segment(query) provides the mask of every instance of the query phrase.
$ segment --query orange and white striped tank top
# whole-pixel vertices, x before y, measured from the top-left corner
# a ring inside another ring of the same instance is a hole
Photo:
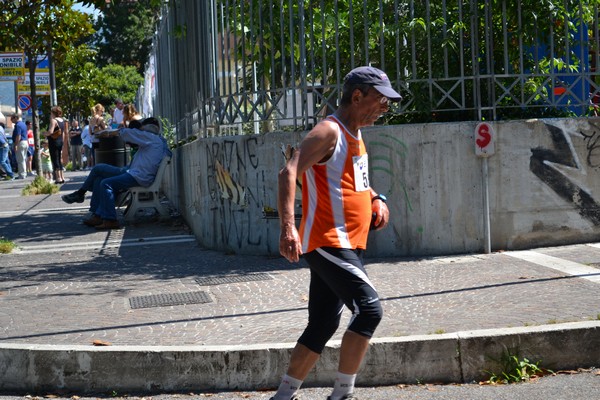
[[[333,114],[326,119],[338,125],[338,139],[332,156],[325,162],[314,165],[303,174],[302,195],[302,205],[303,213],[299,231],[303,252],[307,253],[319,247],[327,247],[357,249],[366,249],[367,239],[371,217],[371,200],[368,177],[368,165],[366,149],[359,129],[357,137],[353,136]]]

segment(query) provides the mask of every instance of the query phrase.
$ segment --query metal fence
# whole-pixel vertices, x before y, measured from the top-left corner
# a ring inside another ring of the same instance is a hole
[[[405,98],[390,110],[383,123],[405,123],[468,120],[490,120],[595,114],[600,95],[597,67],[599,61],[598,0],[589,1],[553,0],[438,1],[362,0],[180,0],[164,10],[155,39],[151,74],[147,74],[147,86],[152,86],[148,101],[154,113],[173,122],[178,141],[202,136],[257,133],[279,130],[307,130],[336,107],[344,75],[352,68],[361,65],[373,65],[386,71],[393,84]]]

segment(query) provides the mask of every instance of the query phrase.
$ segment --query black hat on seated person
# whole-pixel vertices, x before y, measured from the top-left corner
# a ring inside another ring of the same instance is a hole
[[[140,129],[146,131],[159,135],[162,131],[162,125],[159,119],[158,119],[154,117],[149,117],[141,121],[141,125],[142,125]]]
[[[366,84],[371,86],[388,99],[396,102],[401,100],[402,96],[392,88],[390,81],[386,73],[383,71],[374,67],[368,66],[362,66],[354,69],[349,72],[344,79],[344,84]]]

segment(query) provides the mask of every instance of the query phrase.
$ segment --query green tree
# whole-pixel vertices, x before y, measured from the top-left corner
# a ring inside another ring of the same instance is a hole
[[[136,68],[132,66],[124,66],[116,64],[110,64],[98,70],[98,72],[92,79],[92,84],[96,89],[92,96],[94,102],[106,105],[113,105],[115,99],[120,98],[126,103],[131,103],[135,101],[138,88],[143,82],[143,77],[138,73]]]
[[[136,67],[139,73],[143,74],[146,62],[149,56],[152,44],[152,40],[160,10],[161,1],[153,0],[140,0],[133,2],[126,2],[122,1],[118,4],[104,9],[104,12],[100,15],[95,24],[95,28],[97,32],[92,41],[92,46],[97,49],[97,62],[100,67],[110,64],[117,64]]]
[[[95,96],[101,95],[102,87],[95,86],[99,70],[95,64],[95,54],[97,53],[86,45],[82,45],[70,49],[65,55],[56,73],[57,77],[59,98],[71,117],[87,116],[89,115]]]
[[[73,10],[73,0],[33,0],[25,1],[18,0],[0,2],[0,49],[5,50],[12,50],[23,51],[29,60],[35,60],[51,51],[57,54],[64,54],[73,43],[90,34],[92,28],[89,16]],[[33,126],[35,145],[35,156],[37,161],[38,173],[41,177],[41,165],[39,153],[39,141],[38,137],[39,123],[37,119],[37,99],[35,79],[36,62],[29,62],[29,72],[32,98]]]

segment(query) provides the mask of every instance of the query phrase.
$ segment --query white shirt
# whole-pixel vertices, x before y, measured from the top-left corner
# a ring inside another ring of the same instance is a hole
[[[124,116],[123,115],[123,111],[118,108],[115,108],[114,110],[112,123],[118,124],[122,124]]]
[[[85,125],[85,126],[82,131],[81,137],[83,142],[83,145],[87,146],[90,148],[92,147],[92,143],[90,135],[90,130],[89,125]]]

